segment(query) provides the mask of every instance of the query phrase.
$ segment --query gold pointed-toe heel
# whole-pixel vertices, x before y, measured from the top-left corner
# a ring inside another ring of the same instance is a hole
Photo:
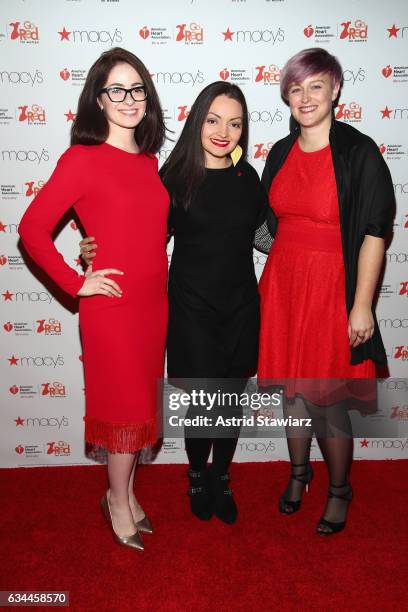
[[[111,528],[115,542],[120,545],[127,547],[133,548],[139,550],[144,550],[144,545],[138,531],[128,536],[118,536],[114,530],[113,523],[108,500],[106,494],[101,500],[101,508],[104,515],[107,521]]]
[[[146,514],[145,517],[136,523],[137,528],[139,532],[150,534],[154,533],[153,532],[153,528],[149,518],[148,518]]]

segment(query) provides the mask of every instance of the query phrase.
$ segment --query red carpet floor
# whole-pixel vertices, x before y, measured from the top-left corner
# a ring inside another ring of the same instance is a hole
[[[99,500],[105,489],[105,467],[65,467],[0,470],[0,481],[2,494],[1,527],[0,590],[65,590],[70,592],[70,609],[79,611],[220,612],[290,610],[406,610],[408,591],[406,552],[407,535],[408,461],[360,461],[354,463],[353,474],[355,497],[350,509],[349,524],[342,534],[325,539],[315,535],[314,530],[324,504],[327,479],[323,463],[315,463],[315,479],[299,513],[289,518],[276,512],[278,497],[286,482],[288,465],[284,463],[233,464],[233,484],[240,511],[239,521],[233,526],[226,526],[216,519],[204,524],[190,515],[186,490],[185,466],[152,465],[140,467],[137,479],[138,496],[153,522],[156,534],[144,536],[145,552],[127,550],[115,544],[99,509]]]

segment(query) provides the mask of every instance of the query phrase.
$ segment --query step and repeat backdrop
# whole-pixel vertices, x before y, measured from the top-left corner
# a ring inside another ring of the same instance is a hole
[[[205,85],[219,79],[240,85],[248,99],[250,127],[249,160],[260,174],[272,144],[288,133],[289,112],[279,95],[280,72],[287,58],[305,47],[322,46],[339,58],[344,70],[344,88],[335,116],[373,137],[391,170],[397,202],[393,241],[388,247],[377,312],[389,359],[389,376],[379,381],[380,411],[375,417],[377,435],[356,440],[357,458],[408,458],[407,364],[408,360],[408,63],[408,11],[406,0],[369,0],[336,2],[292,0],[155,0],[0,0],[0,305],[0,377],[0,467],[91,463],[83,441],[84,389],[76,305],[54,290],[46,279],[32,274],[20,251],[17,232],[20,219],[30,201],[43,187],[62,152],[69,146],[69,131],[75,116],[78,97],[90,67],[102,51],[119,45],[137,54],[148,67],[159,93],[167,125],[177,138],[196,96]],[[236,459],[242,461],[287,459],[284,439],[256,440],[240,439]],[[82,239],[75,218],[70,218],[56,236],[56,245],[72,268],[80,267],[78,242]],[[146,460],[161,462],[185,462],[182,439],[165,439],[159,453],[146,452]],[[266,256],[253,252],[258,277],[262,272]],[[167,158],[174,144],[168,140],[158,156],[160,163]],[[123,381],[131,393],[137,393],[130,379]],[[111,232],[117,232],[112,209]],[[110,380],[101,380],[101,385],[108,386]]]

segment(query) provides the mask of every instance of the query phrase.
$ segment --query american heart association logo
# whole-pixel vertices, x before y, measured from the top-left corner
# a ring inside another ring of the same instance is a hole
[[[61,70],[59,74],[60,74],[61,78],[65,81],[69,79],[70,77],[70,72],[66,69],[68,68],[63,68],[65,69]]]
[[[382,73],[385,78],[388,78],[392,73],[392,68],[388,65],[382,69]]]
[[[148,30],[147,26],[145,26],[139,30],[139,34],[143,39],[147,39],[149,37],[150,33],[149,28]]]
[[[314,27],[313,29],[312,25],[308,25],[305,29],[304,27],[304,35],[308,38],[309,38],[313,35],[314,31]]]
[[[228,68],[223,68],[225,69],[221,70],[219,74],[222,80],[226,81],[230,75],[230,72],[226,69]]]

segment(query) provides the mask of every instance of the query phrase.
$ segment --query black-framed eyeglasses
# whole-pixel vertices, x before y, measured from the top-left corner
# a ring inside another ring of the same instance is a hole
[[[139,86],[128,89],[120,87],[112,86],[113,87],[104,88],[99,90],[99,94],[106,93],[112,102],[123,102],[126,98],[129,93],[135,102],[143,101],[147,99],[147,94],[144,86]]]

